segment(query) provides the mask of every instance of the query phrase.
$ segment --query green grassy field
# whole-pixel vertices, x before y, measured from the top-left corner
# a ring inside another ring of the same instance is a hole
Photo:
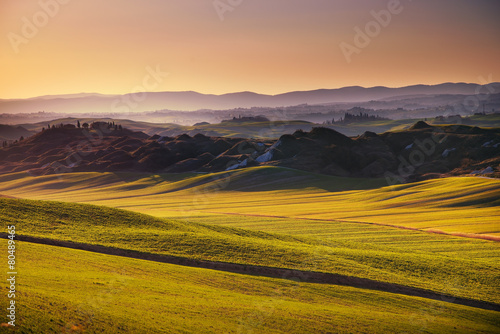
[[[18,234],[185,258],[332,273],[425,289],[440,294],[500,304],[500,243],[493,241],[499,234],[498,213],[500,180],[467,177],[442,179],[384,188],[386,180],[339,178],[274,167],[261,167],[214,174],[194,174],[77,173],[36,177],[21,173],[0,176],[0,193],[25,199],[0,198],[0,225],[15,224]],[[330,332],[335,333],[400,332],[404,333],[499,332],[498,312],[385,292],[327,284],[299,283],[288,280],[245,275],[133,259],[18,241],[19,285],[19,333],[113,333],[200,332],[257,333]]]
[[[221,136],[232,137],[261,138],[278,138],[284,134],[291,134],[300,129],[304,131],[309,131],[314,127],[322,126],[334,129],[348,136],[356,136],[368,131],[380,133],[408,128],[421,119],[406,119],[402,120],[382,120],[359,122],[344,125],[340,124],[326,125],[297,120],[285,121],[255,122],[243,122],[239,123],[233,122],[195,126],[185,126],[176,129],[186,132],[193,131],[204,131]]]
[[[500,180],[474,177],[459,177],[433,180],[389,187],[384,179],[345,179],[274,167],[257,167],[212,174],[192,174],[158,175],[115,173],[78,173],[33,177],[20,173],[0,176],[0,193],[23,198],[78,202],[105,205],[149,214],[160,217],[178,216],[187,218],[204,214],[235,215],[273,217],[285,217],[297,220],[307,229],[306,220],[361,222],[403,227],[434,232],[494,239],[500,237],[500,225],[498,221],[498,207],[500,203]]]
[[[0,199],[0,222],[3,226],[15,224],[17,233],[22,235],[100,245],[149,253],[179,256],[195,259],[334,273],[421,288],[454,296],[499,303],[500,299],[498,288],[500,284],[499,246],[497,242],[431,234],[418,231],[396,229],[383,226],[373,226],[369,230],[363,224],[345,223],[335,223],[328,235],[319,236],[303,234],[272,233],[204,223],[162,219],[127,211],[98,206],[69,203],[11,199]],[[409,239],[413,245],[408,246]]]
[[[296,282],[288,280],[243,275],[158,263],[50,246],[18,242],[19,284],[16,333],[279,333],[395,333],[494,333],[500,331],[498,312],[479,309],[437,301],[355,288]],[[0,332],[10,333],[9,328],[0,327]],[[0,307],[6,306],[2,297]],[[2,249],[7,241],[2,240]]]

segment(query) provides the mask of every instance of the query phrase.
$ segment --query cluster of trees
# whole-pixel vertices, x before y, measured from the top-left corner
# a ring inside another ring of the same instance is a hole
[[[24,138],[22,135],[19,139],[19,140],[12,141],[11,139],[10,141],[4,140],[2,143],[2,147],[5,148],[12,144],[17,144],[19,142],[24,140]]]
[[[243,116],[243,118],[240,114],[238,117],[234,117],[230,120],[222,120],[221,123],[228,122],[269,122],[270,120],[266,117],[261,115],[255,116]]]
[[[360,113],[354,113],[346,112],[343,117],[342,117],[338,120],[332,119],[332,121],[326,121],[322,124],[347,124],[365,121],[386,120],[391,120],[388,118],[382,117],[378,115],[371,115],[366,112],[360,111],[358,112]]]
[[[440,116],[436,116],[433,121],[434,124],[473,124],[473,119],[472,121],[471,116],[467,117],[462,117],[462,116],[458,114],[456,115]],[[476,113],[473,115],[485,115],[487,114]]]
[[[462,118],[462,116],[458,114],[457,115],[441,116],[436,116],[433,122],[433,123],[438,124],[450,124],[466,122],[469,119],[465,118]]]
[[[89,125],[87,122],[81,123],[78,119],[76,126],[72,124],[65,124],[61,123],[56,125],[57,124],[48,124],[46,129],[44,126],[41,131],[43,132],[47,130],[64,129],[82,129],[82,128],[86,130],[91,129],[106,129],[110,130],[111,129],[117,131],[122,131],[123,129],[122,125],[117,124],[113,121],[114,122],[93,122]],[[1,147],[5,148],[13,144],[16,144],[24,140],[24,138],[22,135],[18,140],[13,141],[11,140],[8,141],[3,139]]]
[[[106,129],[123,130],[123,128],[120,124],[115,124],[114,120],[113,122],[93,122],[90,124],[86,122],[82,124],[78,119],[77,121],[77,125],[76,126],[72,124],[65,124],[61,123],[56,126],[57,125],[48,125],[47,129],[54,129],[58,128],[65,129],[72,129],[76,128],[80,129],[82,128],[86,130],[91,129],[101,129],[106,128]],[[42,131],[45,131],[45,128],[42,128]]]
[[[110,122],[103,122],[99,121],[97,122],[92,122],[90,125],[90,129],[113,129],[116,131],[121,130],[119,131],[123,130],[123,127],[120,125],[115,123],[114,121]],[[82,125],[85,126],[86,122]]]
[[[57,125],[57,126],[53,124],[52,127],[50,124],[48,125],[47,130],[59,128],[72,129],[76,128],[76,126],[71,124],[65,124],[61,123]],[[42,132],[45,131],[45,128],[42,128]]]

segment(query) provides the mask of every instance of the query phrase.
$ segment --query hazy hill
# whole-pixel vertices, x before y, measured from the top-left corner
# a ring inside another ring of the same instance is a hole
[[[30,131],[25,128],[21,126],[12,126],[8,125],[0,124],[0,141],[8,140],[18,140],[21,136],[26,137],[27,137],[32,135],[36,133],[34,131]]]
[[[284,134],[291,134],[298,130],[309,131],[314,127],[321,126],[333,129],[347,136],[358,136],[367,131],[378,133],[408,129],[416,122],[424,118],[407,118],[394,120],[372,119],[346,124],[337,123],[331,124],[321,124],[326,119],[333,119],[324,114],[320,123],[306,121],[301,118],[294,119],[265,121],[264,119],[254,118],[212,123],[203,122],[191,126],[161,122],[151,122],[117,118],[83,117],[68,117],[33,123],[24,123],[18,125],[28,130],[33,134],[52,124],[58,125],[62,123],[76,125],[78,120],[83,124],[85,122],[89,124],[96,121],[107,122],[115,122],[132,131],[144,132],[150,136],[156,135],[172,137],[184,134],[192,136],[199,134],[218,137],[249,138],[258,138],[262,139],[277,138]],[[484,115],[475,115],[468,117],[447,117],[437,122],[436,118],[428,118],[427,123],[448,124],[458,124],[482,127],[500,127],[500,113]],[[3,135],[0,130],[0,137]]]
[[[463,95],[489,94],[500,91],[500,83],[494,83],[483,86],[477,84],[457,83],[446,83],[437,85],[417,85],[397,88],[381,87],[374,87],[366,88],[357,86],[334,89],[325,89],[291,92],[275,95],[267,95],[250,92],[242,92],[218,95],[197,93],[192,91],[180,92],[149,92],[144,99],[144,93],[136,93],[121,95],[80,94],[49,96],[25,99],[0,100],[0,113],[30,113],[42,111],[61,113],[78,113],[83,112],[104,113],[108,114],[169,109],[186,111],[204,109],[226,109],[237,108],[290,106],[300,104],[318,104],[348,102],[363,102],[403,96],[422,95],[456,94]]]

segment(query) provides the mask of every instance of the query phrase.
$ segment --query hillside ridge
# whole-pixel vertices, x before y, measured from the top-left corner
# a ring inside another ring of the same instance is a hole
[[[34,175],[57,174],[70,172],[109,171],[154,172],[169,173],[225,171],[256,166],[277,166],[317,173],[345,177],[386,178],[391,185],[439,177],[471,174],[500,177],[500,128],[489,129],[462,125],[443,125],[435,126],[419,121],[409,129],[378,134],[368,131],[358,137],[348,137],[330,128],[313,127],[309,132],[298,130],[291,134],[282,135],[278,140],[266,139],[215,137],[198,134],[191,136],[186,134],[170,137],[156,135],[152,136],[129,130],[110,122],[97,122],[88,130],[68,125],[47,129],[24,140],[0,149],[0,173],[27,171]]]

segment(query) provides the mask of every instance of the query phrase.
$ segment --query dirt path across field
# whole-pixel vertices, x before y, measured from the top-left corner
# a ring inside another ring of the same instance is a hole
[[[328,273],[295,270],[283,268],[270,267],[219,262],[198,260],[168,255],[146,253],[130,250],[114,248],[110,247],[50,239],[16,235],[15,240],[54,246],[70,248],[99,253],[165,263],[229,272],[248,275],[262,276],[283,279],[288,279],[300,282],[327,284],[347,286],[358,288],[369,289],[436,300],[478,308],[500,312],[500,305],[498,304],[456,297],[427,290],[405,286],[403,285],[377,281],[364,278]],[[0,233],[0,238],[7,238],[7,233]]]

